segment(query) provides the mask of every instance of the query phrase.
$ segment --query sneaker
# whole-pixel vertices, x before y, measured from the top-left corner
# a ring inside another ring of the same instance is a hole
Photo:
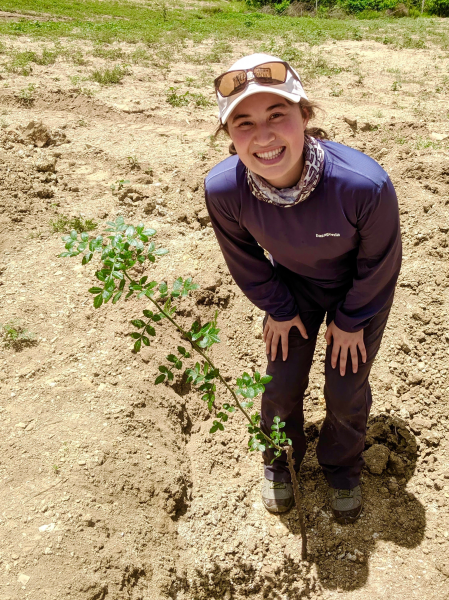
[[[335,518],[340,524],[347,524],[352,523],[357,520],[362,510],[362,495],[360,486],[357,486],[352,489],[336,489],[330,488],[329,490],[330,502],[332,511]]]
[[[264,478],[262,485],[262,502],[267,510],[272,513],[284,513],[290,510],[294,503],[294,498],[292,484],[272,481]]]

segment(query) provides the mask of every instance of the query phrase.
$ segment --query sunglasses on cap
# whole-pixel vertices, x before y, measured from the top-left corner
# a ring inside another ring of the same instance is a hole
[[[226,72],[215,79],[214,84],[216,92],[226,98],[241,92],[253,81],[266,86],[282,84],[286,82],[288,71],[296,79],[300,81],[298,77],[286,62],[267,62],[248,69],[242,69]]]

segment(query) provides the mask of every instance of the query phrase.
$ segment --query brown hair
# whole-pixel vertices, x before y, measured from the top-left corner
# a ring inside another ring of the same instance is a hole
[[[315,118],[317,110],[322,110],[320,106],[317,103],[301,98],[299,104],[299,108],[304,119],[308,117],[309,122]],[[305,130],[305,134],[318,139],[330,139],[326,131],[319,127],[307,127]],[[213,135],[214,139],[222,132],[229,136],[229,132],[227,123],[223,125],[220,121]],[[229,146],[229,153],[233,155],[237,154],[233,142]],[[288,104],[292,104],[294,103],[287,99]]]

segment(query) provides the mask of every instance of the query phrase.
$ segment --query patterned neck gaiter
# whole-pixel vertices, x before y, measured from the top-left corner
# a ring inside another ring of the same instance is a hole
[[[318,140],[310,136],[306,135],[304,141],[304,165],[301,177],[297,184],[291,188],[277,189],[270,184],[264,179],[251,171],[247,167],[246,172],[247,178],[250,189],[254,196],[260,200],[286,208],[291,207],[307,199],[317,186],[323,172],[324,166],[324,151]]]

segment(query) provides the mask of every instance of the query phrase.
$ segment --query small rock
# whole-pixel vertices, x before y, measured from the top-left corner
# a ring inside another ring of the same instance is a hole
[[[425,442],[428,446],[438,446],[441,438],[441,435],[433,431],[423,430],[421,434],[421,438],[420,439]]]
[[[400,339],[399,347],[404,353],[409,354],[413,348],[413,347],[409,340],[404,336]]]
[[[37,147],[42,147],[50,143],[52,138],[49,128],[40,121],[31,121],[23,131],[23,135]]]
[[[35,169],[39,172],[47,172],[54,173],[56,168],[56,157],[40,157],[34,164]]]
[[[442,559],[435,561],[435,566],[444,576],[449,577],[449,560],[447,559]]]
[[[78,460],[78,465],[82,466],[86,465],[86,461],[84,460]]]
[[[397,481],[395,477],[391,477],[387,483],[387,486],[390,493],[397,493],[399,489],[399,486]]]
[[[345,116],[343,119],[355,132],[357,129],[357,119],[352,119],[348,117]]]
[[[205,227],[210,221],[210,217],[208,212],[206,208],[204,208],[198,213],[197,218],[201,226]]]
[[[27,424],[22,422],[19,422],[19,423],[15,425],[15,426],[19,428],[24,429],[26,428]]]
[[[408,380],[409,384],[412,385],[418,385],[422,382],[423,378],[423,374],[418,371],[414,371],[409,375]]]
[[[443,477],[446,479],[449,479],[449,471],[447,471],[443,473]]]
[[[39,531],[42,532],[51,532],[55,529],[56,525],[55,523],[51,523],[49,524],[43,525],[39,527]]]
[[[410,422],[410,426],[413,432],[413,433],[418,434],[424,429],[430,429],[432,425],[432,422],[428,419],[421,417],[417,416]]]
[[[29,582],[30,578],[31,577],[23,573],[19,573],[18,576],[18,582],[22,584],[23,585],[25,585]]]
[[[412,317],[413,319],[426,325],[431,322],[431,316],[422,311],[416,311],[412,313]]]
[[[448,133],[444,133],[432,132],[430,135],[431,138],[438,141],[442,141],[448,139],[449,139],[449,135]]]
[[[379,475],[385,470],[389,457],[390,451],[386,446],[379,444],[375,444],[368,449],[364,453],[365,462],[367,467],[372,474]]]

